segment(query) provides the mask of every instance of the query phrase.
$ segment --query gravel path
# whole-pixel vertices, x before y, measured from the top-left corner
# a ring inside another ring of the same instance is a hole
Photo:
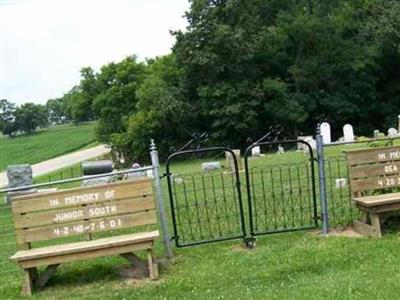
[[[32,165],[33,177],[38,176],[46,174],[81,162],[90,159],[109,153],[111,150],[104,145],[100,145],[98,146],[74,152],[64,155],[48,160]],[[0,172],[0,188],[6,187],[8,183],[6,172]]]

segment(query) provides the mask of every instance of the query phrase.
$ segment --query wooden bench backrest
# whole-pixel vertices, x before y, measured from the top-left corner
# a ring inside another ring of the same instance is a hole
[[[359,196],[369,191],[400,187],[400,146],[393,146],[395,147],[374,148],[350,151],[346,152],[346,157],[349,170],[349,177],[351,193],[355,196]]]
[[[55,192],[41,193],[12,198],[12,209],[16,231],[17,244],[26,249],[32,242],[82,235],[151,224],[156,224],[157,220],[151,179],[147,178],[133,181],[123,181],[116,183],[70,189]]]

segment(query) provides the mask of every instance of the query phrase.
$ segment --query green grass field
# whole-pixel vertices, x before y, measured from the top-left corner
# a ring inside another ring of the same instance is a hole
[[[14,164],[21,164],[26,163],[33,164],[80,149],[83,147],[95,142],[94,123],[77,125],[63,125],[51,127],[40,131],[32,135],[22,135],[14,138],[2,137],[0,139],[0,170],[6,169],[7,165]]]
[[[318,229],[305,231],[258,236],[255,250],[244,249],[240,239],[230,241],[185,248],[175,248],[175,257],[170,266],[161,269],[160,280],[153,282],[146,280],[120,279],[119,269],[128,264],[118,256],[65,264],[51,280],[45,290],[35,294],[31,299],[227,299],[394,299],[400,291],[398,267],[400,260],[400,235],[395,231],[389,232],[381,239],[336,236],[322,237]],[[178,220],[178,228],[184,242],[202,238],[217,238],[220,233],[226,235],[231,230],[240,231],[239,227],[229,227],[230,223],[238,225],[234,184],[230,172],[201,173],[201,162],[219,160],[225,165],[222,155],[217,155],[177,162],[170,167],[174,176],[174,195],[182,217]],[[302,216],[301,211],[310,200],[310,182],[303,179],[309,170],[308,156],[301,152],[288,151],[283,155],[271,154],[250,160],[254,195],[259,229],[274,228],[274,216],[279,226],[298,226],[308,215],[309,211]],[[346,226],[358,214],[351,203],[348,188],[335,188],[335,178],[347,178],[346,162],[343,158],[343,151],[364,145],[327,148],[326,174],[331,226]],[[0,235],[4,241],[0,245],[0,294],[2,299],[18,299],[22,282],[22,274],[15,265],[6,260],[15,250],[15,246],[11,214],[8,206],[2,205],[0,209]],[[246,224],[248,230],[248,209],[244,173],[240,172],[242,195]],[[165,203],[170,214],[166,183],[163,179]],[[157,257],[162,257],[163,253],[161,241],[156,244]],[[298,217],[294,221],[289,218],[293,214]],[[264,220],[272,220],[271,224]]]

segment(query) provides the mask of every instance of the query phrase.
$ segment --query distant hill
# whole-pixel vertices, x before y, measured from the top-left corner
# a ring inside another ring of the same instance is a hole
[[[74,125],[68,124],[64,125],[52,126],[47,129],[43,129],[32,135],[22,135],[12,138],[0,136],[0,170],[5,170],[8,164],[21,164],[26,163],[33,164],[77,150],[95,142],[96,141],[94,131],[95,123],[88,123],[81,125]]]

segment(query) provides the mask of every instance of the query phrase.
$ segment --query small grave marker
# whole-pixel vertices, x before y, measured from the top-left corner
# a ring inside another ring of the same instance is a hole
[[[325,122],[323,122],[320,127],[321,133],[323,139],[323,143],[326,144],[330,144],[331,142],[331,128],[329,123]]]
[[[398,132],[396,128],[389,128],[388,131],[388,137],[393,138],[393,137],[397,137],[398,136]]]
[[[354,137],[354,133],[352,125],[348,124],[344,125],[343,127],[344,141],[347,142],[354,142],[355,138]]]
[[[252,156],[257,157],[261,155],[261,150],[260,146],[256,146],[251,149]]]

